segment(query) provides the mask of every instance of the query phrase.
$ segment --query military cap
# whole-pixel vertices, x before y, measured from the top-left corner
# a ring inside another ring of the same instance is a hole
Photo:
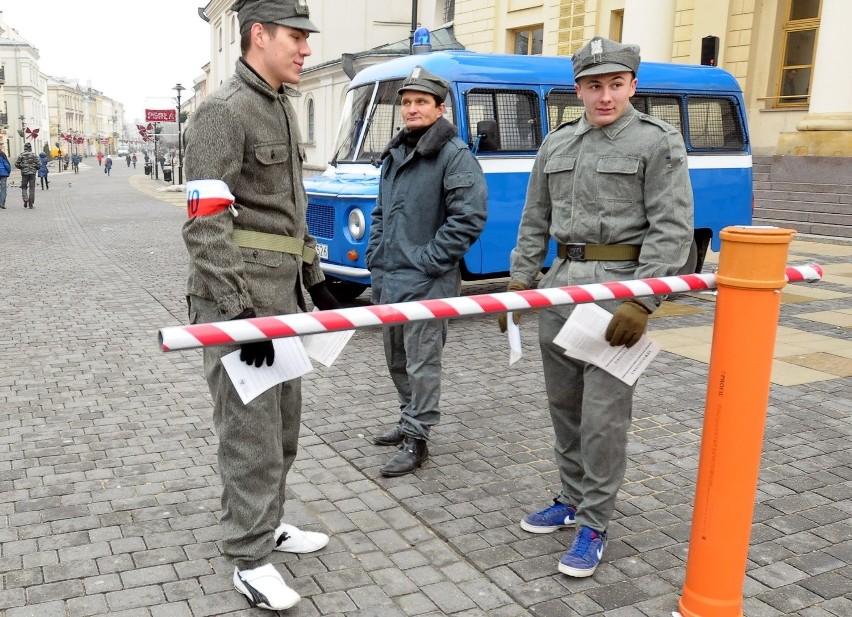
[[[575,80],[581,77],[593,75],[630,71],[636,74],[640,63],[640,49],[637,45],[623,44],[598,36],[596,36],[574,54],[572,60]]]
[[[318,33],[319,29],[309,20],[309,9],[306,0],[236,0],[230,8],[230,10],[238,13],[241,35],[255,23],[274,23],[305,31]]]
[[[444,101],[449,91],[449,83],[445,80],[437,75],[417,65],[412,72],[404,81],[402,85],[398,90],[399,95],[405,90],[423,92],[431,94],[437,97],[440,102]]]

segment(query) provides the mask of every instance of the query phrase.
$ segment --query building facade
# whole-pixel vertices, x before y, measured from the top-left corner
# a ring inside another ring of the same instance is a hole
[[[595,34],[640,45],[643,60],[697,64],[702,62],[702,52],[736,77],[744,91],[755,154],[852,156],[852,83],[847,79],[837,80],[833,59],[846,58],[852,50],[852,38],[844,31],[852,21],[852,3],[847,0],[455,0],[455,35],[468,49],[484,52],[571,55]]]
[[[120,140],[125,139],[124,106],[88,85],[83,86],[75,79],[47,76],[39,68],[40,55],[38,49],[21,37],[13,27],[5,22],[0,11],[0,138],[9,157],[13,159],[22,151],[24,142],[31,142],[36,153],[42,151],[46,146],[51,150],[76,152],[82,155],[93,155],[99,151],[114,152]],[[67,135],[71,141],[63,140],[60,135]],[[34,131],[39,133],[33,138]]]

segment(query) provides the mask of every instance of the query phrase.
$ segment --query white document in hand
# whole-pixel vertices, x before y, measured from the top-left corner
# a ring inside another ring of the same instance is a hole
[[[510,347],[510,353],[509,366],[522,358],[522,351],[519,324],[514,323],[513,312],[507,312],[507,334]]]
[[[596,304],[585,303],[577,305],[563,327],[554,339],[554,343],[565,349],[565,355],[593,364],[605,370],[629,385],[633,385],[641,374],[661,350],[661,345],[644,335],[640,339],[633,347],[618,346],[612,347],[605,339],[606,329],[612,317],[610,313]]]
[[[309,357],[327,367],[330,367],[354,334],[355,330],[343,330],[345,331],[328,332],[302,336],[301,340]]]
[[[240,350],[235,351],[221,358],[222,363],[243,403],[246,404],[268,389],[280,383],[297,378],[311,371],[313,367],[302,343],[298,337],[290,337],[272,340],[275,351],[275,359],[271,367],[264,364],[260,367],[251,366],[240,360]]]

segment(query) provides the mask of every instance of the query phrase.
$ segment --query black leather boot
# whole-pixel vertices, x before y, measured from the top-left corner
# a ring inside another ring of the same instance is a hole
[[[381,445],[388,446],[401,444],[403,441],[405,436],[403,432],[401,422],[387,431],[375,437],[373,443],[376,445]]]
[[[405,436],[403,442],[398,451],[388,463],[381,468],[381,474],[386,477],[397,477],[411,473],[421,466],[428,457],[427,441],[408,436]]]

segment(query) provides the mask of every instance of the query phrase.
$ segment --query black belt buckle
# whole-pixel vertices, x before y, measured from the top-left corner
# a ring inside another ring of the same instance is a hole
[[[573,261],[582,262],[586,262],[585,244],[581,243],[564,243],[567,259]]]

